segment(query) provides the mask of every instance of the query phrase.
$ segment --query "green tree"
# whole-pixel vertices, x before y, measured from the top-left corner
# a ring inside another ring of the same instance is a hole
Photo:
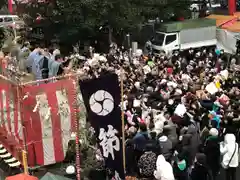
[[[4,0],[0,0],[0,11],[4,12],[5,11],[7,10],[7,2],[9,1]]]
[[[165,19],[169,17],[169,14],[176,14],[180,16],[184,15],[189,5],[190,0],[120,0],[70,0],[59,0],[52,4],[42,5],[35,2],[28,5],[28,9],[26,10],[31,17],[35,17],[37,12],[51,21],[52,24],[57,24],[58,30],[57,34],[59,35],[61,41],[68,41],[74,43],[74,41],[82,40],[86,40],[92,37],[96,36],[101,26],[105,26],[112,34],[126,33],[130,32],[139,25],[144,23],[149,19],[154,19],[158,17],[161,19]]]

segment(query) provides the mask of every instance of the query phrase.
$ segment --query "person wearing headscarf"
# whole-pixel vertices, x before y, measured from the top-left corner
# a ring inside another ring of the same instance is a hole
[[[154,177],[158,180],[175,180],[173,172],[173,169],[170,163],[166,161],[163,155],[159,155],[157,159],[156,166],[156,170],[154,172]]]
[[[225,169],[226,173],[226,180],[236,180],[236,170],[239,164],[238,149],[238,145],[236,142],[236,138],[234,134],[226,134],[224,138],[224,141],[220,143],[220,151],[223,156],[222,161],[221,163],[223,168]]]

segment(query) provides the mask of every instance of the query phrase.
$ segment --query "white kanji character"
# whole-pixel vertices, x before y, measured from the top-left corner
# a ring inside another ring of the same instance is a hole
[[[120,177],[118,172],[116,171],[115,170],[115,174],[113,178],[111,179],[114,180],[122,180]]]
[[[99,139],[101,140],[100,145],[102,146],[103,150],[103,156],[107,158],[109,155],[110,153],[111,155],[113,160],[115,159],[114,152],[114,150],[119,151],[120,149],[120,143],[119,138],[114,134],[116,134],[119,132],[115,129],[114,129],[112,125],[108,125],[108,131],[106,132],[104,128],[100,128]]]

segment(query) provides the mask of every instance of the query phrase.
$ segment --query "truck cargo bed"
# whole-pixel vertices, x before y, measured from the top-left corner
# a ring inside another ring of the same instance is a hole
[[[203,41],[213,40],[216,39],[216,26],[209,26],[211,27],[206,27],[195,29],[188,29],[180,31],[179,35],[180,37],[180,45],[182,44],[198,42]]]
[[[163,32],[168,33],[176,32],[189,29],[195,29],[207,27],[216,26],[216,20],[212,19],[201,18],[201,19],[188,20],[176,22],[167,23],[163,24],[158,28],[155,30]]]

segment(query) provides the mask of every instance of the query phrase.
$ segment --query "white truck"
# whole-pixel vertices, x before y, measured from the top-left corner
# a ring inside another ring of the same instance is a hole
[[[151,41],[152,50],[153,54],[162,54],[160,53],[170,54],[175,50],[183,50],[191,48],[197,48],[205,46],[205,47],[210,46],[216,46],[217,44],[216,31],[216,20],[204,18],[200,19],[188,20],[177,22],[167,23],[163,24],[159,27],[155,33],[155,34]]]

